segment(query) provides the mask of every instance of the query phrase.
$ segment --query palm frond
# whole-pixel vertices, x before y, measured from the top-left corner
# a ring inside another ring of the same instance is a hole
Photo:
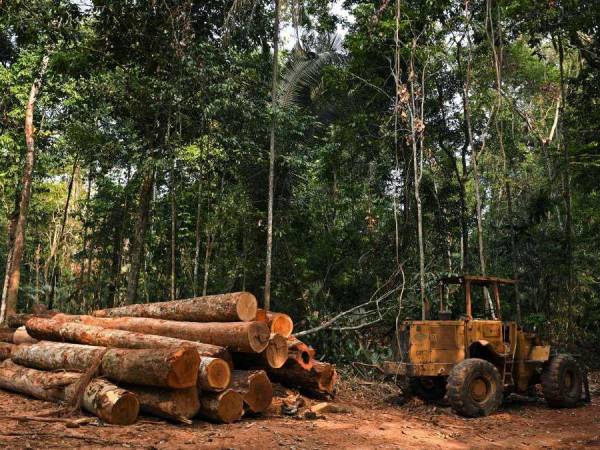
[[[302,93],[307,88],[319,85],[322,70],[325,66],[341,63],[344,58],[339,49],[339,41],[337,36],[333,36],[326,41],[316,52],[308,54],[298,47],[293,57],[288,64],[282,75],[282,79],[279,85],[277,100],[277,105],[284,109],[294,104],[298,103]]]

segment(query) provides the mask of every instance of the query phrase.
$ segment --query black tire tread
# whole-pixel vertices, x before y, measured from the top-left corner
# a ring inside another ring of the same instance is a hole
[[[489,414],[495,410],[502,402],[503,396],[503,386],[501,380],[500,374],[494,365],[485,360],[477,358],[472,358],[464,360],[453,367],[449,375],[447,385],[447,395],[452,408],[460,414],[469,417],[476,417]],[[489,371],[495,379],[497,384],[497,393],[493,403],[497,404],[487,412],[479,408],[474,408],[465,402],[464,395],[464,386],[467,379],[471,373],[478,370],[485,371]]]
[[[566,365],[573,366],[579,375],[580,387],[582,377],[580,369],[574,357],[569,354],[558,354],[550,359],[548,363],[545,367],[542,373],[541,378],[542,389],[544,397],[549,406],[556,408],[571,407],[575,406],[579,399],[574,400],[565,398],[562,392],[560,378],[561,368]],[[581,395],[581,386],[579,389],[579,398]]]

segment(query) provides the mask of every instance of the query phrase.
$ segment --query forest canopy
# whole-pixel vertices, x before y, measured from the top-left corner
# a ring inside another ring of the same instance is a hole
[[[449,274],[488,274],[519,281],[502,292],[502,317],[540,331],[558,345],[576,345],[584,352],[597,352],[592,343],[600,341],[600,151],[600,4],[597,0],[371,1],[276,0],[132,1],[0,0],[0,273],[3,281],[1,321],[10,313],[30,311],[36,305],[73,313],[133,303],[158,301],[246,289],[294,318],[298,330],[313,333],[327,356],[341,361],[361,359],[375,363],[388,356],[397,320],[434,316],[439,306],[438,279]],[[451,291],[447,300],[457,316],[463,307],[459,293]],[[494,315],[494,305],[481,295],[478,308]]]

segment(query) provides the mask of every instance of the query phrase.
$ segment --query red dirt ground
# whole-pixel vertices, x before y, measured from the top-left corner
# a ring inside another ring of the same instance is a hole
[[[277,398],[266,416],[247,418],[232,425],[220,425],[196,421],[191,426],[173,424],[144,416],[133,426],[111,426],[98,423],[85,425],[78,428],[68,428],[62,423],[44,423],[7,419],[7,415],[37,415],[40,411],[56,408],[56,405],[35,400],[0,390],[0,448],[42,448],[46,449],[83,448],[133,448],[156,449],[200,448],[213,449],[343,449],[347,448],[370,449],[463,449],[467,448],[486,449],[512,448],[517,449],[588,449],[600,446],[600,373],[595,373],[592,380],[593,400],[591,404],[572,409],[550,410],[541,399],[510,399],[500,411],[486,418],[466,419],[455,415],[448,407],[425,405],[417,400],[412,400],[402,406],[392,404],[398,392],[393,385],[355,380],[342,382],[336,403],[348,407],[352,412],[332,414],[314,420],[280,415],[281,398]]]

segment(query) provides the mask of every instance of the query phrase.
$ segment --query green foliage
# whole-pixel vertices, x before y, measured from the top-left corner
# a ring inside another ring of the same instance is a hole
[[[155,171],[148,227],[144,242],[137,301],[158,301],[170,297],[171,245],[175,244],[176,297],[207,293],[246,289],[261,297],[264,279],[270,114],[278,113],[272,300],[273,308],[290,312],[300,331],[316,327],[335,315],[400,286],[405,275],[404,289],[384,299],[376,313],[371,304],[335,324],[346,330],[321,330],[311,340],[331,358],[378,363],[389,357],[396,319],[420,315],[416,209],[409,125],[396,103],[395,63],[396,3],[350,0],[342,6],[352,19],[341,42],[330,41],[339,21],[331,12],[329,2],[318,0],[284,5],[284,17],[302,39],[281,57],[282,82],[277,112],[270,111],[272,3],[259,1],[93,1],[89,9],[70,1],[0,2],[0,231],[6,236],[16,209],[24,152],[24,106],[45,54],[50,61],[35,108],[37,162],[27,230],[19,308],[26,309],[38,300],[73,313],[125,302],[140,209],[140,191],[146,173]],[[437,308],[437,277],[450,273],[479,271],[475,189],[463,102],[468,53],[467,31],[473,43],[469,92],[474,146],[482,151],[478,158],[483,207],[483,239],[489,274],[518,278],[523,326],[538,329],[556,342],[581,345],[600,339],[599,158],[600,39],[597,32],[598,2],[492,1],[496,51],[502,51],[502,96],[498,97],[485,2],[471,5],[469,30],[461,1],[402,1],[398,32],[399,84],[404,89],[417,79],[424,110],[423,176],[421,182],[427,299]],[[559,42],[564,46],[566,105],[560,105]],[[572,206],[572,259],[567,253],[567,182]],[[506,317],[516,318],[516,291],[503,292]],[[73,181],[63,236],[59,236],[72,173]],[[0,239],[1,274],[9,247],[7,239]],[[380,317],[366,328],[351,328]],[[569,268],[575,278],[570,292]]]

